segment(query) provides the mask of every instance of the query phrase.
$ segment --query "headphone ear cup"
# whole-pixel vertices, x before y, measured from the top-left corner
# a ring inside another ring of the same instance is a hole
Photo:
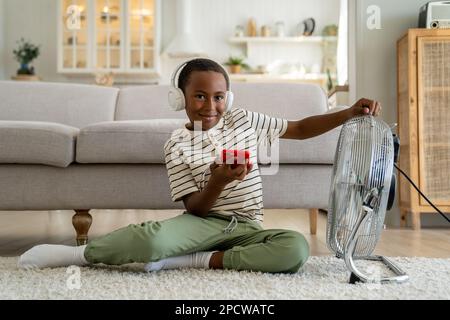
[[[229,91],[227,91],[226,94],[226,102],[225,106],[226,112],[230,111],[233,105],[234,97],[234,96],[233,92]]]
[[[185,100],[183,92],[180,88],[171,87],[169,91],[168,96],[169,104],[172,109],[172,110],[177,111],[183,110],[185,107]]]

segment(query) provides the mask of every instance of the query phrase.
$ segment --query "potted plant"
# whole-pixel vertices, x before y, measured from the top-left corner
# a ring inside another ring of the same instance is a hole
[[[240,73],[242,68],[247,69],[249,69],[249,66],[244,62],[244,58],[232,56],[231,55],[225,63],[225,65],[229,66],[231,71],[231,73],[235,74],[236,73]]]
[[[17,72],[18,75],[34,75],[34,68],[29,66],[32,61],[39,56],[40,52],[40,47],[33,44],[21,38],[21,40],[17,42],[19,45],[18,49],[13,50],[13,54],[15,55],[15,59],[20,63],[20,68]]]

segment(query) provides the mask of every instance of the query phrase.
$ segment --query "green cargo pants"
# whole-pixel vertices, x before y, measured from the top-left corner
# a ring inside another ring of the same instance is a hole
[[[224,251],[223,265],[225,269],[262,271],[260,272],[297,272],[306,261],[309,255],[309,246],[303,235],[294,231],[278,229],[265,230],[257,223],[244,218],[235,218],[219,215],[208,215],[205,219],[188,213],[184,214],[162,221],[151,221],[122,228],[100,238],[92,240],[86,247],[85,256],[90,263],[101,263],[113,265],[118,265],[135,262],[142,263],[157,261],[168,257],[184,255],[200,251],[210,251],[215,250]]]

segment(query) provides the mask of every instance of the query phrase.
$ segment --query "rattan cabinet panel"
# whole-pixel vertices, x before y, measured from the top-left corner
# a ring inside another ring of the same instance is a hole
[[[399,165],[411,178],[431,201],[445,212],[450,212],[450,30],[410,29],[406,35],[399,39],[397,44],[398,106],[398,113],[399,135],[401,143]],[[413,229],[420,229],[420,217],[422,213],[431,213],[436,211],[417,192],[405,178],[399,177],[400,208],[402,225],[406,225],[407,216],[411,213]]]

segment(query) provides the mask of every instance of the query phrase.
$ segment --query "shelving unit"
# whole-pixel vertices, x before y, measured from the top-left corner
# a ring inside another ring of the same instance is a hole
[[[230,80],[240,82],[268,82],[266,81],[275,82],[284,82],[282,83],[291,82],[314,83],[318,84],[323,87],[327,84],[327,75],[323,74],[316,74],[292,75],[288,74],[284,75],[262,74],[241,73],[239,74],[230,74]]]
[[[58,4],[58,72],[68,74],[85,74],[99,72],[113,72],[119,74],[159,74],[160,70],[159,64],[160,22],[160,0],[60,0]],[[80,13],[80,28],[72,30],[67,27],[67,20],[72,18],[68,13],[68,6],[77,6]]]
[[[303,36],[299,37],[233,37],[229,38],[229,42],[234,43],[292,43],[297,43],[301,42],[306,43],[321,43],[324,41],[337,41],[337,37],[332,36],[328,37],[316,36]]]
[[[303,55],[304,60],[308,57],[309,61],[316,59],[315,64],[322,67],[319,72],[312,73],[294,72],[284,74],[233,74],[229,77],[234,81],[255,82],[300,82],[315,83],[321,85],[325,90],[328,79],[326,72],[324,72],[323,67],[328,62],[323,59],[325,51],[331,46],[332,50],[337,47],[337,37],[333,36],[299,36],[297,37],[289,36],[283,37],[231,37],[228,39],[229,43],[239,46],[244,46],[244,51],[248,60],[259,60],[257,61],[267,60],[271,53],[274,56],[281,56],[290,54],[299,58]],[[331,70],[331,76],[334,81],[336,77],[335,70]],[[335,51],[334,58],[337,55]]]

